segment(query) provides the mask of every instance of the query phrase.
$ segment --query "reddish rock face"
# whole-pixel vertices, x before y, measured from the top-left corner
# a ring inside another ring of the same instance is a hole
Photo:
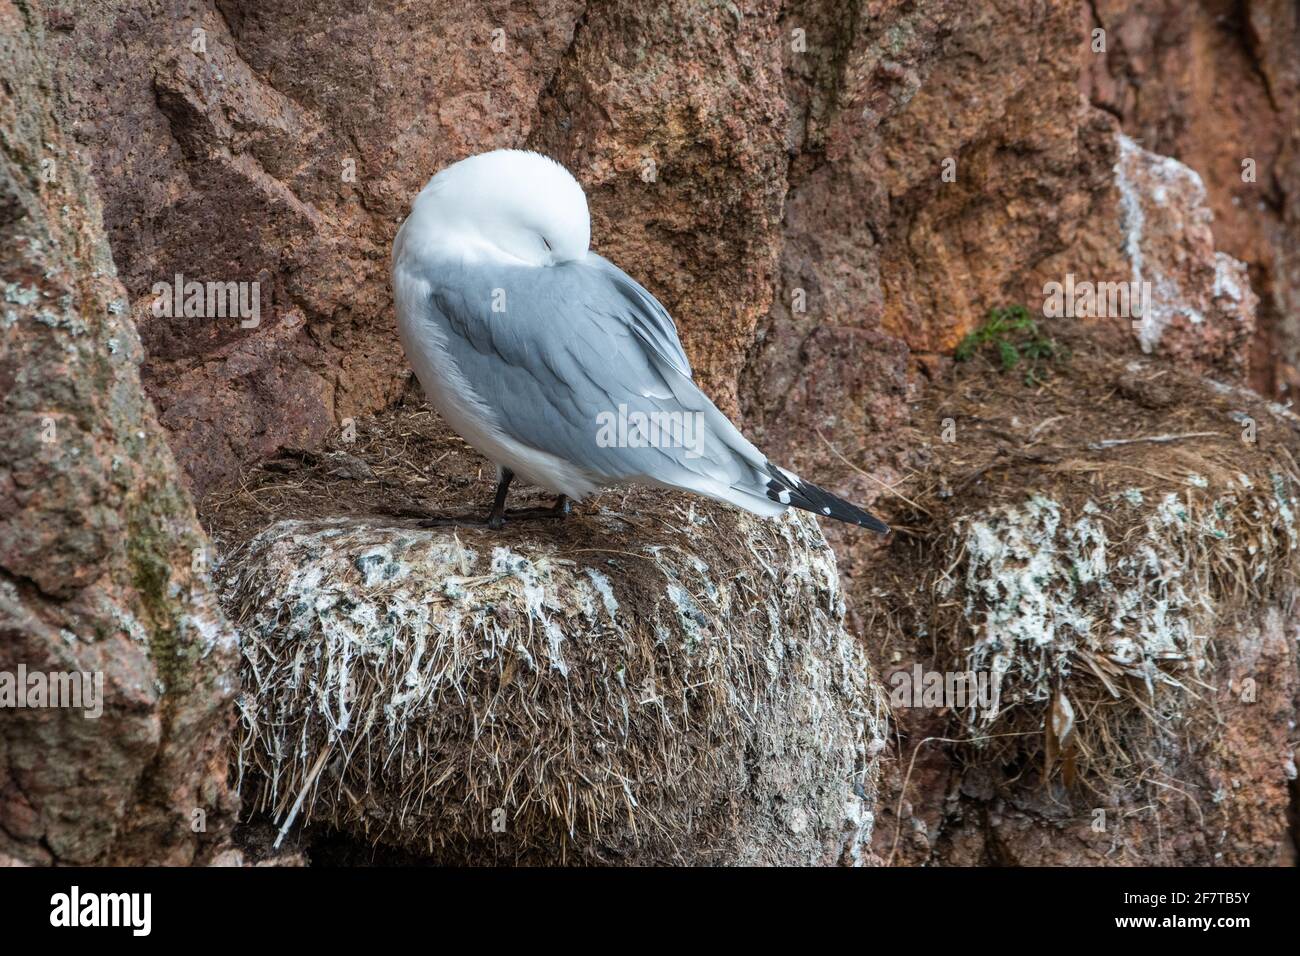
[[[1104,29],[1105,51],[1084,52],[1081,87],[1092,103],[1118,117],[1124,129],[1142,148],[1177,159],[1196,171],[1204,182],[1217,248],[1248,264],[1252,287],[1259,297],[1259,333],[1253,341],[1251,384],[1266,395],[1289,394],[1299,386],[1300,324],[1300,194],[1295,185],[1300,174],[1300,59],[1294,54],[1300,38],[1300,8],[1288,0],[1188,4],[1174,0],[1104,0],[1083,6],[1089,30]]]
[[[31,864],[202,863],[228,836],[235,801],[226,784],[226,751],[236,652],[235,636],[217,607],[207,573],[207,546],[138,376],[141,351],[103,234],[99,201],[88,173],[56,121],[39,17],[7,1],[0,8],[0,228],[4,280],[0,297],[0,707],[0,859]]]
[[[1075,57],[1081,34],[1075,7],[1069,3],[927,4],[868,4],[856,20],[846,20],[833,5],[788,13],[787,28],[807,24],[808,52],[789,54],[789,96],[798,105],[789,139],[799,151],[791,166],[779,284],[772,309],[761,325],[743,381],[747,425],[773,457],[857,500],[872,501],[906,464],[893,437],[904,420],[908,375],[937,368],[991,307],[1022,301],[1023,278],[1034,264],[1072,245],[1104,175],[1094,151],[1108,137],[1077,95]],[[1032,23],[1033,29],[1006,31],[1008,22]],[[850,574],[856,557],[844,548]]]

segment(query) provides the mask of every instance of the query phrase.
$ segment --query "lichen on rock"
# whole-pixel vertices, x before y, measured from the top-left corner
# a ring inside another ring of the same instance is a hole
[[[1162,349],[1183,359],[1230,369],[1239,376],[1245,372],[1247,348],[1255,330],[1255,297],[1245,264],[1214,248],[1213,215],[1206,203],[1205,187],[1198,173],[1175,159],[1148,152],[1123,133],[1117,135],[1118,155],[1114,171],[1124,234],[1124,252],[1131,267],[1131,283],[1148,288],[1148,302],[1132,324],[1144,353]]]

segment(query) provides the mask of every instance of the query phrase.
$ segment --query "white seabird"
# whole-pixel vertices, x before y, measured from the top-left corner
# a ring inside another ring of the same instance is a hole
[[[603,488],[633,483],[691,491],[770,517],[795,507],[885,533],[888,528],[875,517],[768,461],[697,387],[671,316],[651,294],[616,266],[590,250],[590,219],[583,189],[563,166],[532,151],[500,150],[469,157],[439,172],[418,195],[394,242],[392,276],[399,330],[406,353],[431,403],[458,434],[499,467],[499,483],[488,526],[501,526],[509,484],[514,476],[559,496],[554,513],[566,513],[568,498],[581,500]]]

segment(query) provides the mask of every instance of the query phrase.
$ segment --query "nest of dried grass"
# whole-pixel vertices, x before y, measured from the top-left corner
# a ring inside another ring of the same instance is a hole
[[[1117,363],[1081,354],[1067,371],[1033,387],[984,366],[963,367],[916,406],[914,441],[925,467],[906,488],[908,503],[893,516],[898,535],[886,582],[877,590],[870,628],[889,635],[885,649],[925,647],[939,671],[985,673],[991,693],[954,710],[950,736],[963,760],[1104,792],[1145,780],[1169,793],[1184,791],[1164,770],[1216,746],[1219,730],[1216,642],[1268,605],[1292,600],[1299,557],[1300,419],[1249,392],[1218,385],[1151,362]]]
[[[227,609],[244,636],[237,769],[247,810],[268,815],[286,832],[304,822],[451,862],[825,862],[855,858],[870,835],[877,756],[883,748],[882,702],[857,645],[846,632],[834,558],[813,520],[798,515],[770,523],[698,500],[647,492],[609,496],[559,526],[510,524],[502,531],[427,528],[375,512],[436,511],[449,498],[487,500],[491,484],[456,466],[464,450],[422,410],[402,409],[362,428],[354,445],[258,475],[241,491],[210,503],[206,512],[227,552],[218,570]],[[427,477],[413,497],[405,480]]]

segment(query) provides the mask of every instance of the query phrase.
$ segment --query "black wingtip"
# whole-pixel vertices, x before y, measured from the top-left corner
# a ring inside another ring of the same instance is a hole
[[[877,533],[887,536],[890,532],[889,526],[873,515],[863,511],[864,518],[855,522],[859,525]]]
[[[884,522],[862,509],[768,462],[769,479],[766,492],[769,499],[820,515],[860,526],[881,534],[888,534],[890,529]]]

